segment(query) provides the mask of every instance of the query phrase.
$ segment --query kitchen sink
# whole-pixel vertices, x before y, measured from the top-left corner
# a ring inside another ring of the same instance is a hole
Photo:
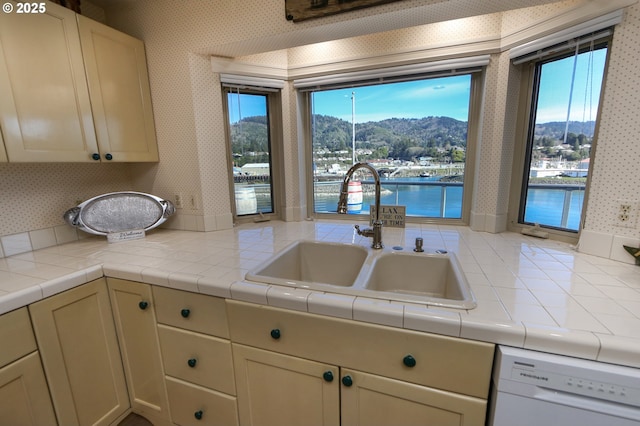
[[[350,244],[302,240],[294,243],[246,274],[245,279],[249,281],[286,286],[379,299],[461,309],[472,309],[476,307],[476,301],[454,254],[443,252],[433,252],[415,253],[410,249],[404,250],[398,247],[380,249],[376,250],[362,246]]]
[[[385,293],[384,298],[409,302],[428,300],[428,304],[468,309],[474,308],[476,304],[465,277],[459,267],[454,255],[446,253],[417,253],[401,251],[393,251],[377,256],[364,280],[364,288],[369,291]]]
[[[343,287],[353,285],[368,255],[368,250],[364,247],[355,245],[301,240],[289,246],[256,269],[246,274],[246,280],[273,284],[314,288],[327,285]]]

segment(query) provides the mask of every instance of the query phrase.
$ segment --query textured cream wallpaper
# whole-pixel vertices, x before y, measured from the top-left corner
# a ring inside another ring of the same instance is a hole
[[[632,229],[616,227],[613,222],[616,214],[617,200],[640,201],[640,18],[640,4],[627,8],[623,22],[615,29],[603,100],[595,161],[586,217],[585,229],[609,234],[640,238],[639,228]]]
[[[125,164],[96,164],[92,163],[84,164],[65,163],[51,164],[32,163],[26,164],[0,164],[0,235],[6,235],[52,227],[63,224],[62,215],[66,210],[76,205],[78,200],[83,201],[100,194],[114,191],[131,190],[130,176]]]

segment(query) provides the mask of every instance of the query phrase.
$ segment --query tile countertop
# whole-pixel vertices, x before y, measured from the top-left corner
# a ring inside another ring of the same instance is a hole
[[[165,230],[151,230],[144,239],[109,244],[104,237],[85,238],[76,242],[0,259],[0,314],[10,311],[105,275],[206,294],[297,310],[464,338],[472,339],[631,366],[640,367],[640,270],[637,266],[579,253],[569,244],[508,233],[492,234],[472,231],[466,227],[408,224],[406,229],[383,229],[383,241],[386,246],[412,247],[416,237],[423,237],[425,250],[445,249],[456,254],[478,302],[477,308],[468,311],[378,300],[306,290],[244,282],[245,273],[296,240],[308,239],[369,245],[371,241],[355,234],[352,221],[270,222],[240,225],[234,229],[207,233]]]

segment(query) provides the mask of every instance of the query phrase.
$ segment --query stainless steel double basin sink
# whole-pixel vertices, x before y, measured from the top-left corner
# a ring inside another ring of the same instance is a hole
[[[387,300],[461,309],[472,309],[476,307],[476,300],[453,253],[424,252],[418,253],[410,249],[390,248],[376,250],[353,244],[301,240],[292,244],[253,270],[247,273],[245,277],[247,281],[309,289],[324,292],[344,294]]]

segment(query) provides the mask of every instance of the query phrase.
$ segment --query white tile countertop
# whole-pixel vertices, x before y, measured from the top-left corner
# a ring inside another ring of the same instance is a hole
[[[104,237],[92,237],[61,245],[0,259],[0,314],[7,312],[105,275],[222,297],[259,303],[278,307],[526,348],[631,366],[640,367],[640,270],[637,266],[579,253],[569,244],[508,233],[492,234],[472,231],[466,227],[408,224],[405,229],[383,229],[383,241],[386,246],[413,247],[415,237],[423,237],[425,250],[445,249],[456,254],[479,305],[473,310],[463,310],[440,308],[247,282],[243,281],[245,273],[294,241],[302,239],[352,243],[368,246],[371,241],[355,234],[352,221],[269,222],[239,225],[233,229],[206,233],[157,229],[148,233],[144,239],[108,244]]]

